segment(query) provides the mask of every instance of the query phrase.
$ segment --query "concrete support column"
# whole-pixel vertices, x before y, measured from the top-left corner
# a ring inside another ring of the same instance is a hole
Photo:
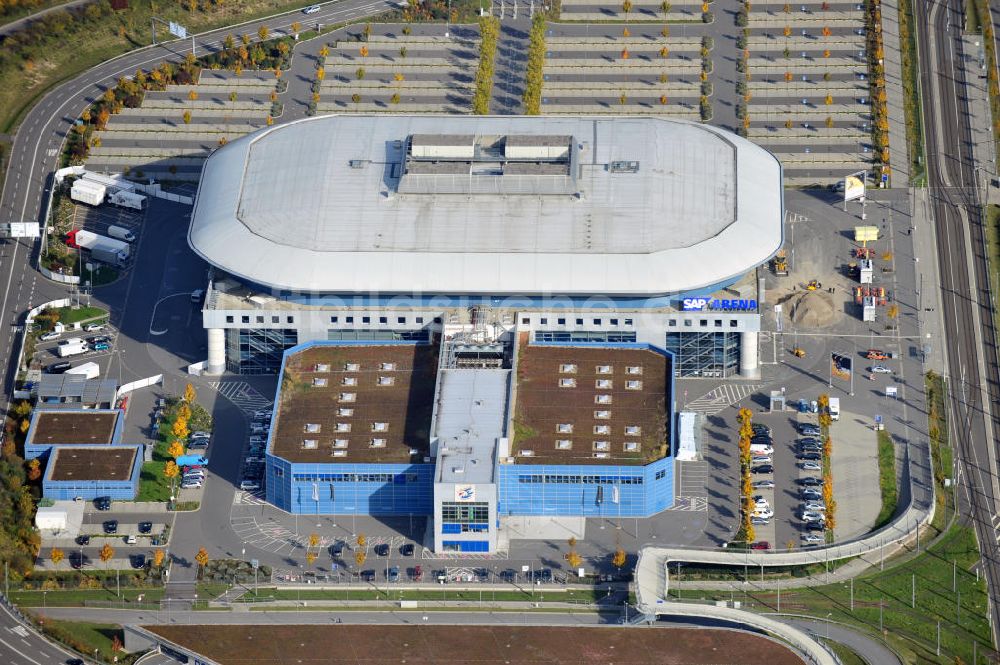
[[[759,365],[758,332],[743,332],[741,336],[740,359],[740,375],[745,378],[756,379],[760,378],[761,374]]]
[[[211,328],[207,330],[208,353],[206,374],[221,374],[225,371],[226,365],[226,361],[225,354],[226,350],[225,337],[225,330],[218,328]]]

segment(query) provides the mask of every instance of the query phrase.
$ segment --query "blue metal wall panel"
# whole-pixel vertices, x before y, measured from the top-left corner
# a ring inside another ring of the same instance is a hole
[[[430,515],[433,507],[433,464],[308,464],[290,463],[285,460],[268,455],[266,466],[266,492],[268,501],[288,512],[301,514],[376,515]],[[378,481],[333,481],[329,476],[340,476],[344,474],[386,476]]]

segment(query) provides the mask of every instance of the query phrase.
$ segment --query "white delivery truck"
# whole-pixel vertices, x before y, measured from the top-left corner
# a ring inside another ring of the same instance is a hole
[[[60,357],[65,357],[82,354],[88,352],[88,346],[81,338],[71,338],[66,340],[61,341],[56,348],[57,355]]]
[[[99,365],[95,362],[87,362],[66,370],[65,374],[79,374],[83,375],[88,379],[98,378],[100,371]]]
[[[106,187],[101,184],[81,179],[77,179],[72,185],[70,195],[72,200],[94,206],[98,206],[104,202],[106,191]]]
[[[112,225],[108,227],[107,232],[109,237],[131,243],[135,240],[135,235],[129,230],[123,227]]]
[[[115,205],[136,210],[144,210],[147,205],[147,197],[130,191],[117,190],[112,193],[109,198],[109,202]]]
[[[839,420],[840,414],[840,401],[839,397],[830,397],[829,400],[829,406],[828,408],[830,416],[833,421]]]
[[[88,249],[93,259],[114,265],[120,265],[126,262],[130,254],[130,245],[126,242],[99,235],[82,229],[71,231],[67,236],[67,243],[70,247]]]

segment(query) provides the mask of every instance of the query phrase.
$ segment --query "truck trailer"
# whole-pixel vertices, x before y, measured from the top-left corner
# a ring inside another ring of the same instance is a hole
[[[86,362],[66,370],[65,374],[79,374],[83,375],[88,379],[98,378],[100,373],[100,366],[95,362]]]
[[[93,259],[114,265],[120,265],[127,261],[130,254],[130,247],[128,243],[84,230],[73,230],[67,236],[67,243],[70,247],[86,249],[90,251]]]
[[[112,193],[108,199],[110,203],[118,206],[136,210],[144,210],[147,205],[147,197],[130,191],[117,190]]]
[[[77,179],[73,184],[71,188],[70,195],[72,200],[94,206],[97,206],[103,203],[106,195],[106,187],[101,184],[81,179]]]

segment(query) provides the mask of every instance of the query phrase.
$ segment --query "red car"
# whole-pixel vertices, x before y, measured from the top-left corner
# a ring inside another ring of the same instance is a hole
[[[419,564],[413,568],[413,577],[414,581],[419,582],[422,580],[422,568]]]
[[[769,542],[765,541],[759,541],[751,544],[751,550],[768,550],[771,548]]]
[[[883,351],[878,349],[869,349],[866,354],[866,358],[870,360],[883,360],[888,359],[889,356]]]

